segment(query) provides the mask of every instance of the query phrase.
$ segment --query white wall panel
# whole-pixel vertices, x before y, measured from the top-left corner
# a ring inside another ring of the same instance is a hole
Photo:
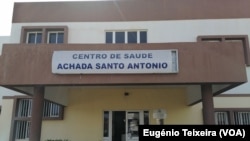
[[[148,30],[148,43],[155,43],[178,42],[196,42],[197,36],[202,35],[250,35],[250,19],[207,19],[205,20],[182,20],[160,21],[150,21],[140,22],[136,21],[132,22],[79,22],[45,23],[13,23],[12,28],[10,42],[13,43],[20,43],[21,26],[68,26],[68,42],[71,43],[89,44],[100,43],[105,43],[105,30]],[[249,82],[227,92],[228,93],[250,93],[250,84]],[[247,70],[248,80],[250,80],[250,70],[248,67]]]
[[[21,26],[40,26],[67,25],[69,29],[69,34],[68,43],[105,43],[105,30],[133,30],[144,29],[148,30],[148,42],[151,43],[177,42],[192,42],[196,41],[196,37],[199,35],[248,35],[250,32],[250,19],[220,19],[216,20],[187,20],[165,21],[157,21],[135,22],[81,22],[49,23],[15,23],[12,25],[11,40],[12,43],[19,43],[20,39]]]
[[[250,67],[248,67],[246,68],[247,72],[247,76],[248,82],[245,83],[241,85],[226,92],[224,93],[227,94],[250,94],[250,81],[249,83],[250,79]]]

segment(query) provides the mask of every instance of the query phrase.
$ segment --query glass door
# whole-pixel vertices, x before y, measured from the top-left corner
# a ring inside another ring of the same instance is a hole
[[[138,141],[139,139],[139,126],[140,124],[144,124],[143,111],[127,111],[126,114],[126,141]]]
[[[149,124],[149,115],[148,111],[104,111],[104,126],[103,141],[138,141],[139,139],[139,135],[138,131],[139,129],[139,125],[148,124]]]

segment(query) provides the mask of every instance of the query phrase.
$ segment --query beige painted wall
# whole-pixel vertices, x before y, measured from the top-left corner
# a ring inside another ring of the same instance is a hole
[[[80,89],[76,88],[71,90],[69,96],[68,94],[69,100],[68,106],[65,109],[65,113],[64,120],[60,121],[43,121],[42,137],[42,141],[46,139],[69,139],[73,141],[80,141],[84,140],[93,141],[101,141],[103,133],[103,111],[108,110],[149,110],[150,114],[150,124],[156,124],[156,120],[152,116],[153,110],[161,108],[166,110],[167,114],[167,118],[164,124],[202,124],[201,106],[192,106],[190,107],[186,106],[186,96],[184,88],[154,88],[156,89],[148,88],[100,88]],[[129,96],[124,96],[124,91],[129,92]]]
[[[11,121],[12,117],[13,101],[15,100],[11,99],[4,99],[2,102],[2,110],[0,116],[0,141],[8,141],[10,136]]]
[[[250,108],[250,97],[248,96],[244,97],[243,96],[239,97],[214,97],[214,107],[217,108]]]
[[[49,139],[69,139],[72,141],[80,141],[84,140],[93,141],[102,141],[103,129],[103,111],[108,110],[149,110],[150,114],[150,124],[156,124],[156,120],[151,116],[154,109],[165,109],[167,113],[167,117],[164,124],[202,124],[202,104],[200,103],[193,106],[186,106],[186,90],[183,88],[174,87],[170,88],[157,87],[157,88],[148,87],[134,88],[136,87],[122,88],[117,87],[107,88],[101,88],[93,87],[84,89],[76,88],[70,90],[68,96],[69,105],[65,109],[65,113],[64,120],[51,120],[43,121],[42,134],[42,141]],[[2,112],[0,116],[0,141],[5,141],[9,140],[13,103],[13,99],[3,99],[2,106]],[[214,104],[215,108],[250,108],[250,97],[214,97]],[[124,96],[124,92],[129,92],[129,96]]]

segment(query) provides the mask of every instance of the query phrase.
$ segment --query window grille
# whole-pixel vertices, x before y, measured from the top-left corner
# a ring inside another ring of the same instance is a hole
[[[60,106],[57,104],[46,101],[45,101],[43,113],[43,117],[59,117],[60,115]]]
[[[17,108],[16,115],[14,119],[14,130],[13,134],[16,140],[17,139],[28,139],[29,137],[29,131],[31,123],[30,121],[32,109],[32,99],[30,98],[21,98],[17,100]],[[44,101],[43,114],[43,118],[50,119],[62,119],[63,113],[62,115],[63,109],[63,107],[62,106],[55,103],[53,103],[49,101]]]
[[[22,117],[31,117],[32,105],[32,99],[20,99],[18,103],[18,106],[17,117],[21,118]],[[61,106],[57,104],[47,101],[45,101],[44,104],[43,117],[49,118],[50,117],[59,117],[60,115]]]
[[[236,112],[234,113],[235,123],[237,125],[250,125],[250,112]]]
[[[228,125],[229,124],[228,113],[226,112],[215,112],[215,116],[216,124],[219,125]]]
[[[227,125],[231,124],[236,125],[250,125],[250,113],[249,109],[244,110],[243,108],[243,110],[235,109],[226,109],[222,110],[218,111],[218,110],[214,113],[215,117],[215,121],[217,125]]]
[[[25,139],[29,138],[29,131],[31,123],[30,121],[25,121],[19,120],[21,121],[16,121],[16,128],[15,135],[15,139]]]
[[[17,117],[31,117],[31,113],[32,99],[20,99],[18,104],[18,108]]]

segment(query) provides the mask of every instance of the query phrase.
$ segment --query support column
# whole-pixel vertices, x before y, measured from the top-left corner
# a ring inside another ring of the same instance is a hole
[[[205,125],[213,125],[215,124],[214,109],[213,96],[212,89],[212,85],[210,84],[202,84],[201,87],[202,102],[203,110],[203,120]]]
[[[34,93],[32,103],[32,108],[31,121],[30,134],[29,141],[40,141],[41,136],[42,120],[43,114],[44,96],[44,86],[38,86],[34,87]]]

